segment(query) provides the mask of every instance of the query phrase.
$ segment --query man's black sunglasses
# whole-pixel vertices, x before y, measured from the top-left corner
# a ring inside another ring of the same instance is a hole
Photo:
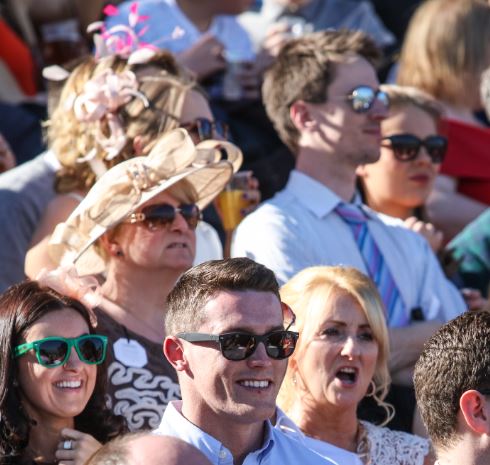
[[[382,141],[389,141],[389,144],[382,144],[382,147],[390,148],[393,152],[396,159],[400,161],[410,161],[416,159],[423,145],[426,149],[428,154],[431,159],[432,163],[439,164],[443,161],[447,150],[448,142],[446,137],[438,135],[429,136],[423,140],[412,134],[397,134],[382,138]]]
[[[256,335],[243,332],[233,332],[216,335],[201,333],[177,333],[177,337],[192,343],[203,342],[214,342],[219,343],[222,355],[227,359],[233,361],[239,361],[244,360],[252,355],[258,347],[259,343],[263,343],[267,354],[270,358],[278,360],[288,358],[294,351],[299,334],[296,332],[285,330],[275,330],[263,335]]]

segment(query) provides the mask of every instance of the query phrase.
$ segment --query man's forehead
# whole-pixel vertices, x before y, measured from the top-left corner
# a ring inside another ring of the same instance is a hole
[[[219,331],[236,328],[250,329],[257,328],[282,326],[283,318],[281,305],[277,296],[270,292],[263,292],[248,290],[246,291],[219,291],[208,301],[204,307],[204,321],[203,326]]]
[[[338,90],[349,91],[356,87],[363,85],[371,86],[376,88],[379,84],[374,67],[364,58],[359,55],[353,54],[346,57],[335,65],[335,77],[329,87],[329,90]]]

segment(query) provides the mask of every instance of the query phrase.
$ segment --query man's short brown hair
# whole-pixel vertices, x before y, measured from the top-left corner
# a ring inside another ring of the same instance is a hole
[[[265,75],[262,93],[267,112],[282,140],[295,154],[298,149],[298,143],[299,133],[290,118],[290,107],[295,101],[300,100],[311,103],[325,103],[327,96],[327,89],[335,77],[336,64],[344,62],[348,56],[357,55],[361,56],[376,67],[381,57],[380,51],[373,40],[361,31],[338,30],[340,31],[327,30],[310,34],[289,42],[283,47],[274,63]]]
[[[448,448],[458,440],[457,428],[458,416],[461,395],[468,390],[490,390],[490,314],[487,310],[479,312],[467,312],[441,327],[427,342],[421,355],[415,366],[414,383],[417,401],[423,421],[426,426],[431,440],[436,448]]]
[[[183,274],[167,298],[167,308],[165,320],[166,335],[175,335],[180,332],[190,332],[198,330],[205,320],[205,315],[202,309],[215,294],[221,291],[250,291],[271,292],[280,300],[278,284],[274,274],[270,269],[247,258],[242,258],[208,261],[194,267]]]

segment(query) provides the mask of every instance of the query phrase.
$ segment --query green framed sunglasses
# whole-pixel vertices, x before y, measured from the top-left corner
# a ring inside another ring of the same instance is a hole
[[[67,338],[54,336],[16,346],[14,350],[14,355],[16,358],[24,355],[31,350],[35,350],[36,357],[39,364],[47,368],[52,368],[63,365],[68,361],[72,349],[74,346],[80,360],[85,363],[91,365],[96,365],[100,364],[105,360],[108,340],[107,337],[102,335],[89,334],[73,338]]]

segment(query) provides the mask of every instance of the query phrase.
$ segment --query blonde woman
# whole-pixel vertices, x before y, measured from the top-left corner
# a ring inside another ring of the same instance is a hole
[[[482,71],[490,65],[490,4],[485,0],[429,0],[421,4],[412,18],[404,41],[397,80],[398,84],[416,87],[428,93],[440,101],[444,110],[444,131],[449,141],[447,155],[435,184],[435,189],[429,198],[428,209],[431,219],[444,233],[448,241],[467,224],[481,214],[490,203],[490,184],[489,155],[490,131],[475,116],[475,112],[483,108],[479,92]]]
[[[364,202],[372,209],[390,216],[404,220],[406,226],[424,236],[436,253],[441,248],[443,236],[429,221],[425,209],[425,203],[434,186],[434,182],[439,171],[447,150],[447,138],[438,133],[438,129],[441,117],[441,106],[428,94],[413,87],[393,85],[383,85],[379,88],[388,95],[390,103],[388,117],[381,122],[381,139],[380,158],[374,163],[359,166],[357,170]]]
[[[295,351],[289,360],[287,373],[278,397],[278,405],[286,413],[278,412],[277,425],[287,434],[292,434],[322,455],[333,457],[336,451],[348,451],[357,455],[364,464],[389,465],[419,465],[433,462],[429,455],[429,444],[427,440],[405,433],[391,430],[357,419],[357,407],[365,395],[371,395],[386,411],[386,421],[392,417],[391,407],[384,402],[390,382],[388,368],[389,342],[383,307],[377,289],[370,279],[354,268],[334,267],[311,267],[300,272],[281,288],[281,299],[293,309],[296,315],[295,329],[300,335]]]
[[[130,64],[128,60],[117,55],[113,55],[100,59],[89,57],[70,74],[62,90],[59,102],[48,124],[48,144],[61,165],[57,173],[55,187],[57,195],[47,207],[32,238],[31,248],[26,257],[25,272],[34,279],[43,267],[52,267],[47,251],[47,242],[56,224],[66,219],[99,177],[109,168],[132,157],[148,155],[158,135],[185,124],[192,125],[197,121],[207,121],[210,129],[208,137],[224,137],[219,132],[222,126],[214,122],[209,106],[204,96],[196,87],[194,81],[186,76],[169,53],[159,52],[143,64]],[[209,225],[201,224],[200,229],[202,240],[220,253],[220,244],[215,231]]]

